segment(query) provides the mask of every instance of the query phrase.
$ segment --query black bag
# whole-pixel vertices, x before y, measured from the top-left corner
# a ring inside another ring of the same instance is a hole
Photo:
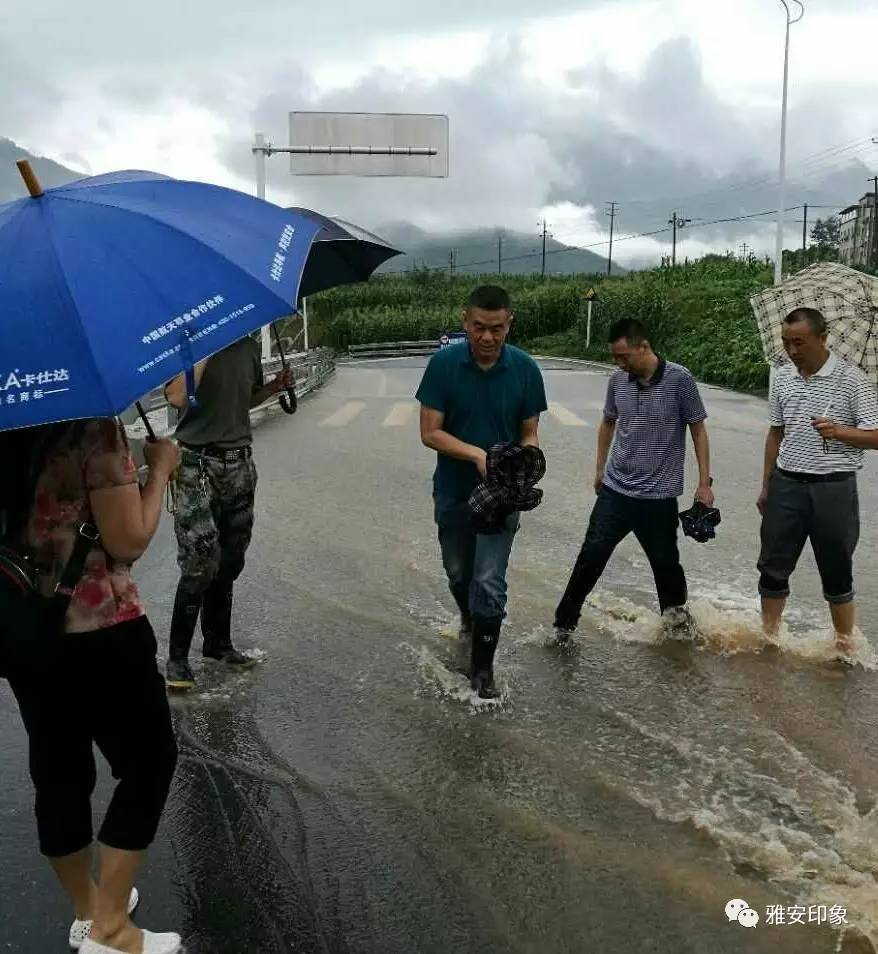
[[[84,523],[79,527],[74,548],[51,597],[42,596],[38,583],[38,575],[28,555],[19,547],[0,543],[0,677],[29,672],[51,665],[58,642],[62,636],[66,612],[75,589],[82,576],[89,553],[100,541],[99,531],[92,524]]]
[[[692,508],[679,514],[679,518],[684,534],[699,542],[706,542],[716,537],[715,529],[721,522],[721,513],[716,507],[708,507],[700,502],[696,501]]]
[[[0,677],[45,668],[61,656],[56,650],[63,632],[66,612],[74,591],[82,576],[89,553],[101,541],[97,527],[88,522],[80,524],[69,561],[63,570],[51,597],[44,596],[40,587],[38,571],[22,543],[34,501],[38,479],[61,427],[66,428],[69,424],[3,432],[0,450],[7,470],[0,472],[0,627]]]

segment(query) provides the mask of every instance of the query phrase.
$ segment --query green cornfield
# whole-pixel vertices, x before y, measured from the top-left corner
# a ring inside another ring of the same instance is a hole
[[[512,294],[515,316],[511,342],[535,353],[607,360],[606,334],[611,323],[622,318],[637,318],[646,325],[653,347],[664,356],[688,367],[700,380],[742,390],[760,391],[767,387],[768,375],[748,297],[772,283],[771,267],[762,262],[742,262],[731,257],[709,256],[674,268],[657,268],[614,277],[583,275],[561,277],[476,275],[447,276],[441,273],[421,271],[399,276],[377,276],[368,283],[336,289],[308,298],[311,343],[343,351],[353,344],[430,339],[461,326],[462,304],[470,290],[478,284],[501,282]],[[586,304],[583,293],[592,286],[599,296],[593,310],[591,347],[586,348]],[[293,335],[302,323],[293,318],[285,333]]]

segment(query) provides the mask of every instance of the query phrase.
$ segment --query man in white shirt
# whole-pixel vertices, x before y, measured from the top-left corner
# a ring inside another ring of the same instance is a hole
[[[810,539],[833,622],[839,654],[849,656],[855,619],[853,576],[853,555],[859,539],[859,514],[856,473],[862,466],[865,448],[878,448],[878,399],[875,388],[861,371],[831,353],[826,347],[827,331],[824,316],[816,309],[798,308],[785,317],[782,336],[791,363],[777,371],[769,404],[769,430],[765,447],[763,485],[757,506],[763,516],[759,563],[763,626],[767,639],[776,639],[789,589],[788,582],[806,542]]]

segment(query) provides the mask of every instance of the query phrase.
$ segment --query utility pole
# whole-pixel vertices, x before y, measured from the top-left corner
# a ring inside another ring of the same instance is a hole
[[[679,216],[675,210],[672,217],[668,222],[673,228],[672,251],[672,267],[676,267],[676,256],[677,234],[677,230],[683,228],[692,221],[691,218],[686,218]]]
[[[743,242],[741,246],[742,260],[747,263],[747,254],[748,246],[746,242]]]
[[[498,233],[498,275],[502,275],[502,248],[503,238],[502,233]]]
[[[545,217],[542,221],[542,249],[541,272],[541,277],[545,279],[546,267],[546,242],[548,233],[547,230],[547,223]]]
[[[805,203],[803,207],[803,222],[802,245],[802,268],[807,267],[807,236],[808,214],[808,203]]]
[[[614,222],[617,204],[616,200],[606,203],[610,207],[606,213],[610,219],[610,229],[609,248],[607,268],[607,275],[610,276],[612,271],[612,256],[613,248]]]
[[[452,248],[449,253],[449,273],[450,277],[453,277],[455,269],[455,250]]]

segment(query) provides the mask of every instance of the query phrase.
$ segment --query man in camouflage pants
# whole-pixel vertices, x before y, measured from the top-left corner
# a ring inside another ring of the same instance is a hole
[[[203,638],[203,656],[239,668],[252,665],[253,659],[234,649],[231,637],[231,619],[234,583],[243,569],[252,531],[257,474],[252,458],[249,411],[280,390],[292,386],[288,370],[265,386],[257,343],[247,337],[194,367],[198,404],[183,411],[175,435],[181,446],[181,462],[177,476],[175,526],[181,575],[174,604],[166,672],[169,688],[191,689],[196,682],[187,658],[200,613]],[[180,409],[187,406],[185,376],[180,376],[166,386],[167,401]]]

